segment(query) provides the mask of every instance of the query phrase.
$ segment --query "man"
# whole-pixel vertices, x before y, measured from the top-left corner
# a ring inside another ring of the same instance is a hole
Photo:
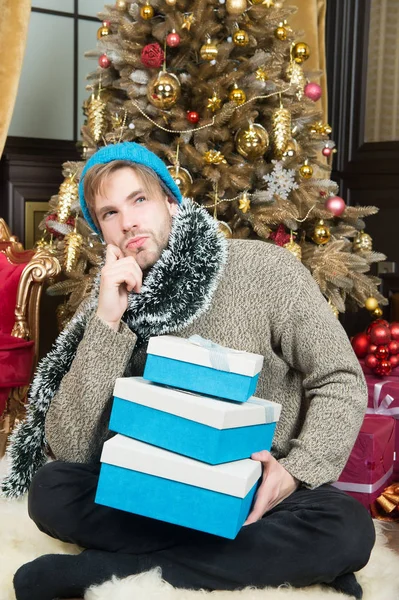
[[[87,549],[79,556],[46,555],[20,568],[14,579],[17,600],[50,600],[55,597],[83,596],[84,590],[115,575],[122,577],[160,566],[165,579],[177,587],[234,590],[250,585],[258,587],[288,584],[299,587],[321,582],[361,598],[362,592],[353,574],[367,563],[374,541],[374,529],[367,511],[356,501],[328,484],[338,478],[356,438],[367,405],[364,378],[343,329],[333,315],[309,272],[288,251],[259,241],[226,240],[217,232],[217,224],[206,211],[183,199],[163,162],[139,144],[124,143],[100,149],[86,164],[80,183],[81,208],[86,219],[107,245],[104,266],[91,296],[58,339],[55,348],[41,363],[32,386],[30,412],[27,421],[15,434],[11,449],[12,471],[2,488],[9,496],[21,494],[29,485],[31,475],[44,462],[43,423],[45,414],[45,438],[56,461],[39,468],[29,489],[29,514],[41,530],[61,540],[75,543]],[[142,374],[148,337],[168,333],[186,337],[195,333],[227,346],[264,355],[264,363],[256,395],[282,403],[282,414],[276,430],[271,453],[264,451],[251,456],[263,464],[263,478],[247,521],[235,540],[225,539],[94,504],[102,444],[109,435],[108,423],[115,378]]]

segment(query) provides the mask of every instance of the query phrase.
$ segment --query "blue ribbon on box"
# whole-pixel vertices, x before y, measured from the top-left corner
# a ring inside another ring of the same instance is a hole
[[[230,367],[228,361],[228,354],[231,350],[202,337],[198,335],[192,335],[187,339],[192,343],[200,346],[208,350],[211,364],[214,369],[223,371],[230,372]]]

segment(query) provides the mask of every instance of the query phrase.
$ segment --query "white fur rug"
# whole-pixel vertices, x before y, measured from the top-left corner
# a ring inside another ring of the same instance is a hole
[[[313,600],[344,600],[350,597],[319,586],[301,589],[286,588],[257,590],[248,588],[238,592],[211,592],[180,590],[174,588],[163,580],[159,571],[155,569],[150,572],[120,580],[114,580],[88,590],[85,595],[85,600],[258,600],[299,600],[306,598]],[[59,542],[38,531],[27,515],[26,500],[8,501],[0,499],[1,554],[0,563],[0,600],[15,600],[12,583],[13,573],[23,564],[43,554],[52,553],[78,553],[79,549],[75,546]],[[364,600],[391,600],[399,598],[399,579],[398,574],[399,556],[385,546],[382,522],[376,522],[377,542],[368,565],[357,574],[364,591]],[[0,461],[0,479],[5,465]]]

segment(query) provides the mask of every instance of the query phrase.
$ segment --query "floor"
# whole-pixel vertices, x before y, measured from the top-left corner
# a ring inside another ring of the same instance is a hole
[[[386,529],[385,533],[386,533],[388,539],[388,543],[389,547],[393,550],[399,555],[399,522],[386,522]]]

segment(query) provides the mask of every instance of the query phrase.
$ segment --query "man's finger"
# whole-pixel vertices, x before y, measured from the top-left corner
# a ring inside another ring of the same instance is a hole
[[[259,452],[254,453],[251,455],[251,459],[262,462],[268,462],[273,458],[269,451],[264,450]]]
[[[263,512],[258,508],[256,508],[256,504],[254,508],[251,512],[246,520],[243,525],[245,526],[254,523],[262,518],[263,514]]]
[[[123,257],[123,254],[121,250],[116,246],[112,244],[108,244],[106,250],[105,264],[110,264],[115,262]]]

